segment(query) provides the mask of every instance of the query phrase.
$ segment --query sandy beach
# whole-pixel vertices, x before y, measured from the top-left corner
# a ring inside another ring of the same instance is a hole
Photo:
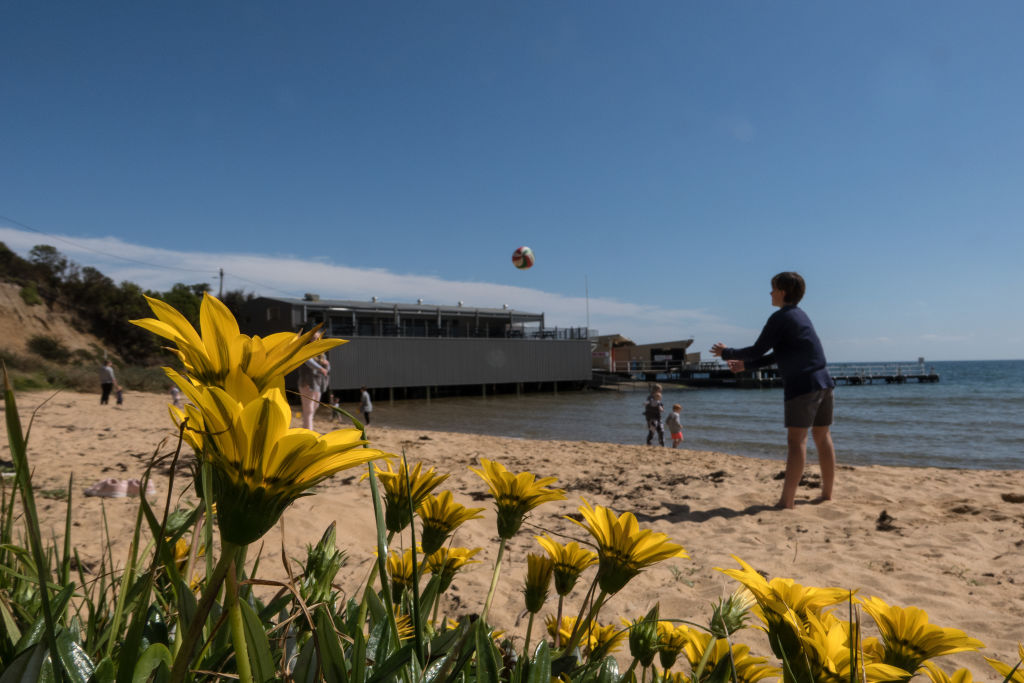
[[[706,622],[710,604],[738,587],[715,567],[735,567],[734,554],[770,576],[791,577],[799,583],[857,589],[862,596],[876,595],[893,604],[925,608],[934,624],[962,629],[986,644],[986,650],[939,659],[946,670],[967,665],[977,680],[1000,680],[981,655],[1016,661],[1017,644],[1024,635],[1024,471],[840,466],[834,502],[815,505],[817,470],[812,458],[794,511],[777,511],[770,507],[778,498],[783,463],[717,453],[574,441],[540,441],[388,428],[388,415],[402,408],[379,405],[368,433],[373,445],[452,474],[444,485],[461,504],[484,508],[483,519],[470,521],[457,532],[455,545],[484,548],[477,563],[459,575],[444,609],[453,617],[481,610],[497,546],[493,508],[482,479],[467,469],[487,457],[511,469],[556,477],[568,500],[539,507],[510,544],[491,622],[521,637],[525,629],[521,591],[527,552],[542,552],[532,536],[546,531],[587,540],[584,532],[561,516],[574,512],[583,500],[636,514],[641,525],[664,533],[685,547],[691,558],[666,561],[647,570],[607,604],[601,622],[640,616],[659,601],[662,616]],[[153,454],[173,451],[175,434],[166,410],[167,396],[126,392],[124,406],[100,406],[97,394],[30,392],[16,396],[24,427],[35,409],[28,449],[36,491],[51,494],[38,499],[44,529],[62,532],[67,505],[54,494],[74,477],[73,542],[86,564],[97,561],[102,543],[101,511],[105,508],[116,558],[126,550],[138,500],[83,497],[82,491],[103,477],[139,478]],[[317,488],[317,494],[297,501],[263,541],[261,577],[285,579],[281,546],[290,559],[300,559],[333,520],[339,522],[338,543],[350,556],[337,581],[351,592],[365,576],[375,537],[369,491],[359,469],[343,472]],[[174,482],[172,505],[194,506],[190,477],[184,469]],[[762,635],[750,629],[739,637],[761,655],[772,657]],[[161,466],[154,477],[161,502],[168,491],[169,471]],[[568,605],[577,609],[583,589],[577,588]],[[10,451],[4,438],[0,459],[10,461]],[[324,432],[332,426],[322,418],[317,425]]]

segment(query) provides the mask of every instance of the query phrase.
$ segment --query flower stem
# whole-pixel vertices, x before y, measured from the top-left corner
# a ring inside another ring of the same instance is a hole
[[[571,637],[565,648],[564,652],[568,654],[572,652],[579,643],[584,633],[588,632],[588,628],[591,622],[596,619],[597,615],[608,595],[603,589],[598,596],[586,617],[581,623],[578,619]]]
[[[528,662],[530,658],[529,649],[532,630],[534,622],[535,613],[531,612],[530,611],[528,625],[525,637],[523,655],[524,660]]]
[[[560,595],[559,594],[556,620],[555,624],[556,624],[554,636],[554,646],[557,650],[560,646],[561,627],[563,608],[564,596]]]
[[[226,577],[226,587],[225,602],[228,609],[229,623],[232,642],[235,652],[236,665],[241,683],[252,683],[253,678],[244,629],[244,622],[238,598],[238,590],[237,571],[233,562],[231,568]]]
[[[483,609],[479,618],[485,622],[491,605],[498,581],[504,550],[507,542],[505,538],[501,538],[499,545],[498,552],[493,571],[490,586]]]
[[[196,612],[186,632],[174,661],[170,679],[171,683],[181,683],[187,674],[193,651],[202,634],[205,623],[222,583],[233,563],[236,548],[225,545],[222,549],[222,553],[197,606]]]

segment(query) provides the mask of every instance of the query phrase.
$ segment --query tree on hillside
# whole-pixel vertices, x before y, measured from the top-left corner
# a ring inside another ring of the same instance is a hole
[[[199,328],[199,313],[203,293],[210,291],[210,286],[207,282],[188,285],[176,282],[169,291],[161,293],[146,292],[149,296],[159,299],[172,306],[185,316],[194,327]]]

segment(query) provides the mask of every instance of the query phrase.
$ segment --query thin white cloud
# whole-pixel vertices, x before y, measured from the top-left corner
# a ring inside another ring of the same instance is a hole
[[[606,298],[570,296],[528,288],[490,283],[449,280],[437,276],[395,273],[381,268],[357,268],[283,255],[274,257],[260,254],[186,252],[149,247],[109,237],[88,238],[42,235],[32,232],[0,227],[0,240],[23,256],[36,244],[50,244],[75,263],[95,267],[116,282],[131,281],[146,289],[164,291],[177,282],[192,283],[208,282],[215,292],[219,286],[219,270],[225,270],[224,290],[243,289],[258,295],[300,297],[308,291],[324,298],[368,300],[375,296],[384,301],[411,302],[420,298],[431,304],[453,305],[460,301],[470,307],[499,307],[506,304],[514,309],[544,313],[547,327],[586,327],[589,306],[589,326],[603,334],[620,333],[641,344],[689,338],[698,339],[701,346],[722,338],[754,335],[756,331],[738,327],[700,309],[669,309]]]

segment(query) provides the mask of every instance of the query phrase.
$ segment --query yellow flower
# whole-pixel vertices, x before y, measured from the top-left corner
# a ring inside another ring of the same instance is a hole
[[[581,643],[580,649],[584,655],[593,655],[593,659],[599,659],[619,649],[628,635],[628,630],[621,628],[614,624],[600,625],[593,620],[588,627],[588,631]],[[577,617],[563,616],[558,627],[560,643],[567,643],[575,627],[577,621]],[[545,618],[546,632],[554,640],[556,628],[556,618],[548,614]]]
[[[715,638],[713,645],[710,644],[713,638],[710,634],[692,629],[689,633],[689,641],[684,649],[691,668],[695,669],[703,659],[705,652],[709,646],[713,649],[705,666],[705,675],[714,670],[720,661],[730,656],[729,640]],[[751,655],[747,645],[737,644],[731,647],[731,655],[736,671],[736,682],[741,683],[754,683],[765,678],[776,677],[782,675],[782,670],[768,664],[765,658]]]
[[[962,668],[957,670],[951,675],[946,672],[933,662],[929,661],[925,663],[925,672],[929,679],[934,683],[973,683],[973,677],[971,673],[968,669]],[[1006,673],[1000,673],[1004,678],[1012,667],[1007,667]],[[1009,679],[1012,681],[1024,680],[1024,677],[1017,679]],[[990,662],[995,660],[989,660]]]
[[[415,560],[412,549],[407,549],[403,552],[389,554],[386,564],[391,581],[392,595],[393,602],[397,603],[401,602],[402,591],[413,586]]]
[[[822,608],[848,600],[851,592],[841,588],[804,587],[790,579],[776,577],[769,581],[748,564],[736,556],[732,557],[742,566],[742,570],[715,568],[723,573],[737,580],[750,591],[761,609],[760,615],[764,618],[764,611],[774,612],[781,616],[786,614],[787,610],[791,610],[802,618],[808,613],[818,614]]]
[[[514,475],[498,462],[481,459],[482,470],[470,468],[487,483],[494,498],[497,512],[497,529],[500,537],[507,540],[517,532],[521,525],[526,513],[545,502],[565,499],[564,490],[547,487],[555,482],[557,478],[549,477],[538,479],[534,474],[527,472]]]
[[[290,410],[281,390],[270,389],[256,399],[243,404],[218,387],[197,387],[179,378],[177,383],[192,403],[182,411],[174,409],[178,420],[186,422],[185,437],[194,447],[199,458],[210,463],[213,471],[212,493],[217,505],[218,522],[224,540],[239,545],[247,544],[261,537],[277,520],[287,506],[313,486],[337,472],[382,457],[394,457],[379,450],[361,447],[367,444],[360,431],[353,429],[338,430],[322,435],[306,429],[290,429]]]
[[[530,553],[527,557],[527,573],[524,588],[525,603],[527,611],[534,614],[540,611],[546,601],[553,571],[553,564],[550,557]]]
[[[408,640],[413,637],[415,631],[411,614],[400,614],[396,616],[396,624],[399,641]]]
[[[599,660],[619,649],[628,635],[628,630],[619,628],[614,624],[601,625],[593,624],[589,634],[587,648],[592,660]],[[561,642],[565,642],[564,637]]]
[[[571,542],[565,545],[560,544],[549,537],[535,536],[538,542],[550,556],[554,564],[554,581],[556,593],[563,597],[569,594],[583,571],[599,561],[597,555],[591,551],[581,547],[577,542]]]
[[[482,548],[471,549],[458,547],[454,548],[442,547],[427,558],[427,571],[440,576],[439,592],[444,592],[450,585],[457,571],[469,563],[476,563],[480,561],[470,559],[480,552]]]
[[[677,624],[667,621],[658,621],[657,628],[659,647],[659,657],[662,668],[667,670],[673,666],[678,656],[689,641],[689,628],[684,624]]]
[[[597,579],[601,589],[610,594],[616,593],[644,568],[666,559],[674,557],[689,557],[682,546],[670,542],[667,535],[647,529],[641,530],[634,515],[628,511],[617,517],[612,510],[601,506],[591,507],[584,499],[584,505],[579,509],[586,523],[566,517],[589,532],[597,540],[599,563]]]
[[[421,541],[424,553],[430,555],[437,551],[444,543],[449,534],[464,522],[473,519],[481,518],[480,513],[484,508],[469,508],[454,502],[451,492],[445,491],[437,496],[427,497],[420,503],[418,511],[422,524],[422,536]]]
[[[856,649],[857,642],[851,643],[851,627],[849,623],[841,621],[830,614],[825,614],[821,620],[813,613],[807,615],[806,626],[808,632],[800,637],[805,646],[803,652],[807,657],[814,672],[814,679],[822,683],[843,683],[851,680],[851,644]],[[908,680],[912,675],[899,667],[869,658],[866,650],[862,650],[864,657],[863,661],[857,662],[858,674],[862,670],[867,683]]]
[[[1011,683],[1024,683],[1024,644],[1019,644],[1018,649],[1018,664],[1011,666],[992,658],[985,658],[990,665],[998,674]],[[1013,671],[1013,675],[1009,676],[1011,671]],[[955,680],[954,683],[960,683]],[[1014,671],[1015,665],[1017,669]]]
[[[316,330],[304,333],[277,333],[264,338],[241,335],[236,320],[227,307],[215,297],[205,293],[200,309],[200,335],[187,320],[171,306],[157,299],[145,297],[157,318],[134,319],[132,323],[173,342],[177,348],[173,349],[185,367],[189,376],[199,383],[223,388],[240,400],[249,400],[271,388],[283,389],[283,377],[305,361],[347,342],[339,339],[310,341]]]
[[[389,461],[385,471],[375,464],[376,474],[384,490],[386,507],[385,512],[385,526],[389,532],[397,533],[403,530],[411,521],[411,510],[418,508],[427,496],[441,483],[448,478],[448,474],[437,475],[432,467],[424,472],[422,463],[417,463],[410,472],[408,464],[404,462],[395,471]]]
[[[554,639],[557,630],[559,634],[559,642],[564,643],[568,642],[573,631],[577,620],[576,617],[562,617],[559,623],[556,624],[556,618],[549,614],[545,619],[547,633]]]
[[[906,607],[890,606],[877,596],[862,601],[863,609],[870,614],[876,623],[882,640],[885,654],[884,661],[914,674],[925,661],[942,655],[978,649],[985,646],[979,641],[969,637],[959,629],[941,627],[931,624],[925,611],[913,606]]]

